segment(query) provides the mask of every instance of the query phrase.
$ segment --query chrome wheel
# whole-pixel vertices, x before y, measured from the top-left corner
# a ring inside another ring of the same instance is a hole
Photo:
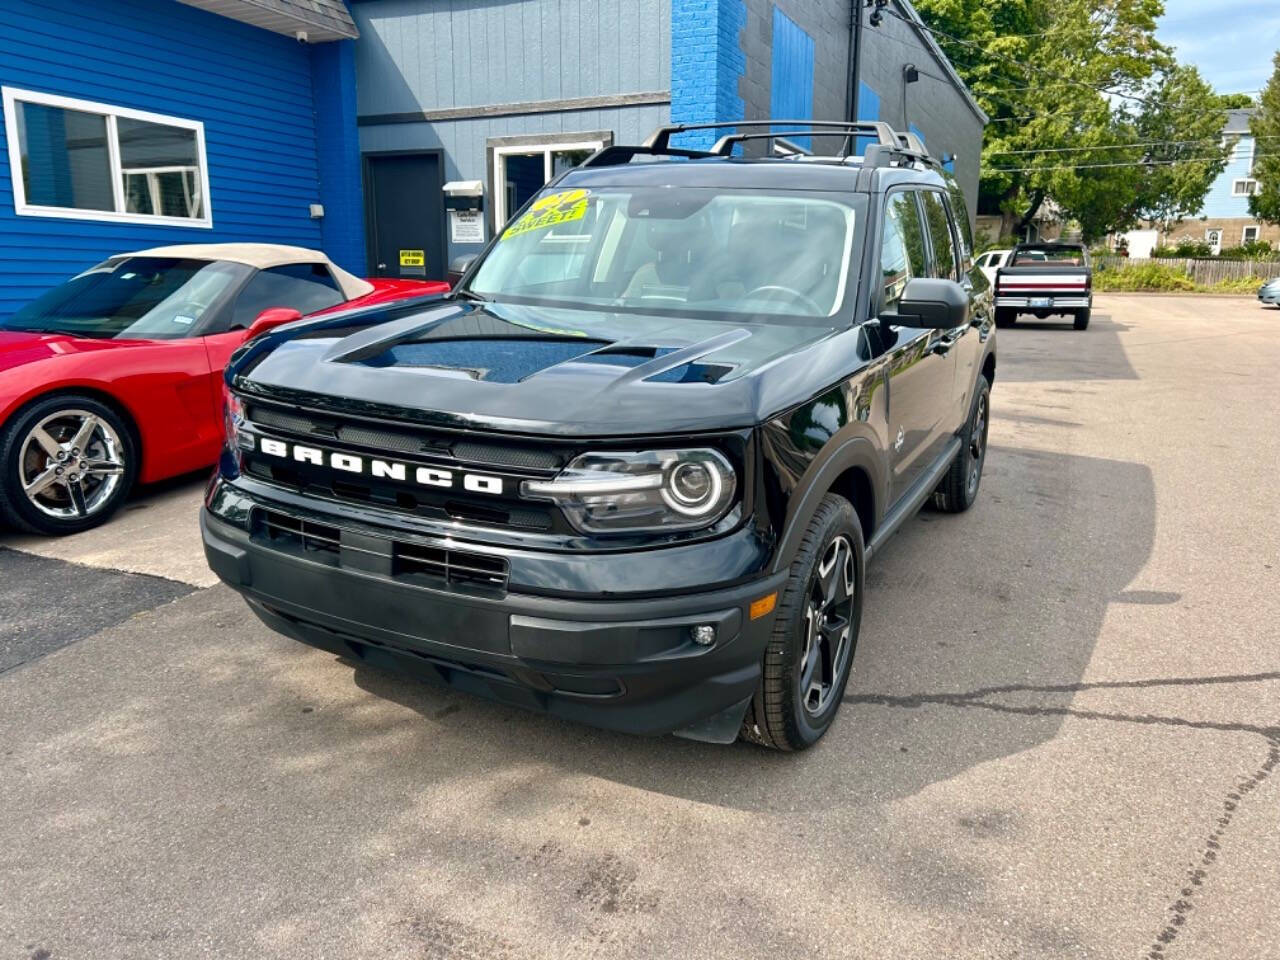
[[[28,502],[43,515],[59,520],[80,519],[94,516],[109,504],[125,476],[125,451],[119,435],[106,420],[87,410],[68,409],[58,411],[42,419],[29,431],[20,448],[18,460],[19,484]]]
[[[979,396],[969,437],[969,471],[967,479],[968,492],[970,496],[975,494],[979,483],[987,439],[988,425],[987,409],[988,397],[984,391]]]
[[[844,674],[852,649],[851,635],[856,586],[856,570],[853,546],[846,535],[840,535],[829,544],[818,566],[811,588],[805,619],[806,639],[799,672],[799,696],[805,710],[810,716],[819,716],[828,708]]]

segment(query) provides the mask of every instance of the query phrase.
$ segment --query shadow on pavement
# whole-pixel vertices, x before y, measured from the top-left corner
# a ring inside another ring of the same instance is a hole
[[[822,745],[800,756],[771,755],[745,744],[717,747],[667,738],[649,740],[612,734],[516,710],[353,663],[355,683],[376,696],[397,702],[457,732],[500,725],[511,732],[497,747],[491,739],[457,759],[463,765],[505,766],[535,757],[543,763],[701,802],[743,809],[787,809],[831,789],[855,804],[909,795],[987,761],[1026,750],[1055,736],[1064,719],[1050,712],[1011,719],[978,712],[921,708],[920,696],[957,695],[984,688],[1053,684],[1068,687],[1082,679],[1110,603],[1174,603],[1177,594],[1125,591],[1152,551],[1155,523],[1154,485],[1149,469],[1136,464],[1028,450],[991,448],[982,498],[971,512],[956,517],[924,512],[895,537],[868,569],[867,599],[860,643],[843,713]],[[1037,702],[1051,708],[1069,704],[1072,691],[1038,695]],[[838,765],[827,761],[833,751],[843,755]]]
[[[1002,329],[998,335],[998,351],[1000,358],[999,379],[1010,382],[1037,382],[1065,380],[1137,380],[1138,375],[1130,363],[1118,336],[1131,327],[1107,315],[1095,313],[1086,331],[1075,331],[1070,322],[1020,320],[1014,327]]]

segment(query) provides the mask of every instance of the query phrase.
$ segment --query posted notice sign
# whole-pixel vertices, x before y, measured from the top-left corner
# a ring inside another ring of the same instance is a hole
[[[450,210],[451,241],[455,243],[485,243],[485,233],[482,212],[478,210]]]

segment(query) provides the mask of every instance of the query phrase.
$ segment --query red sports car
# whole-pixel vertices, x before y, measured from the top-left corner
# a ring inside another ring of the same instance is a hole
[[[302,248],[260,244],[175,245],[115,256],[55,288],[0,323],[0,518],[20,529],[52,535],[80,531],[104,522],[121,504],[134,481],[151,482],[207,466],[216,460],[222,444],[221,379],[226,361],[240,344],[272,327],[311,315],[447,292],[448,283],[389,279],[362,280],[336,267],[323,254]]]

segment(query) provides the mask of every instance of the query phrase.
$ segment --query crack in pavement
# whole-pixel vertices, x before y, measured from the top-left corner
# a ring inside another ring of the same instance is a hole
[[[1269,751],[1265,760],[1252,775],[1241,779],[1222,801],[1222,814],[1214,822],[1215,828],[1209,834],[1198,863],[1193,865],[1186,875],[1186,884],[1180,889],[1180,893],[1166,909],[1169,920],[1156,936],[1147,956],[1148,960],[1167,960],[1167,949],[1176,939],[1187,920],[1187,915],[1193,908],[1192,899],[1202,891],[1210,872],[1216,864],[1224,837],[1239,806],[1247,795],[1259,786],[1280,763],[1280,739],[1268,739]]]
[[[958,694],[919,694],[900,696],[881,694],[845,695],[843,702],[916,709],[927,705],[980,708],[999,712],[1032,716],[1067,716],[1082,719],[1180,727],[1251,734],[1263,737],[1269,746],[1267,757],[1251,776],[1239,778],[1222,802],[1222,813],[1215,820],[1198,860],[1187,873],[1184,883],[1165,911],[1166,919],[1146,955],[1146,960],[1168,960],[1168,948],[1180,934],[1194,905],[1192,899],[1202,894],[1211,870],[1216,866],[1223,840],[1239,806],[1280,764],[1280,725],[1270,726],[1219,721],[1203,721],[1152,714],[1123,714],[1063,707],[1012,705],[992,702],[983,698],[999,694],[1018,693],[1072,693],[1111,689],[1131,689],[1257,682],[1280,680],[1280,672],[1202,677],[1091,682],[1087,683],[995,686]]]

